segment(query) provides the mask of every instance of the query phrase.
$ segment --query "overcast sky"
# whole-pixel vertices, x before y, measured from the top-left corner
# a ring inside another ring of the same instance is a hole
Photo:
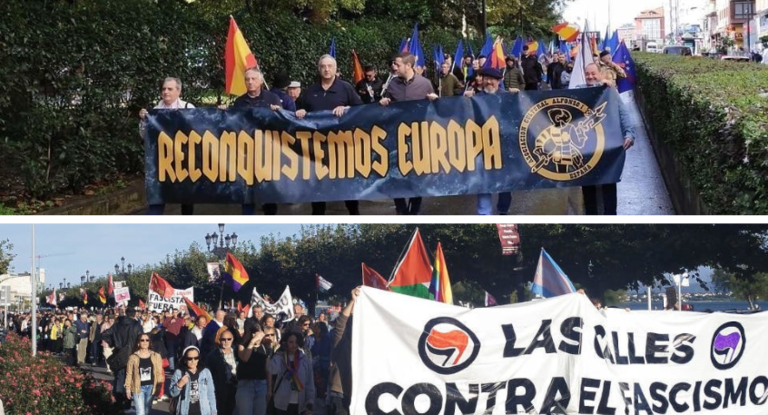
[[[608,5],[610,1],[611,7],[611,31],[627,23],[634,23],[634,18],[645,10],[657,8],[663,6],[663,0],[572,0],[568,2],[565,10],[563,16],[566,21],[577,23],[583,27],[585,19],[589,19],[590,25],[590,30],[593,30],[592,25],[596,22],[597,28],[600,32],[604,32],[609,21]]]

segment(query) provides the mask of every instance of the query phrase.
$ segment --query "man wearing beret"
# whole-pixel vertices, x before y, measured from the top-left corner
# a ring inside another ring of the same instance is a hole
[[[502,73],[498,70],[493,68],[484,68],[479,72],[483,79],[484,90],[476,93],[474,90],[467,90],[464,95],[470,97],[488,95],[502,96],[511,94],[510,92],[500,88],[501,81],[503,77]],[[480,215],[491,215],[493,212],[492,204],[494,199],[491,194],[477,194],[477,213]],[[497,211],[501,215],[506,215],[509,211],[511,203],[511,192],[503,192],[498,195]]]

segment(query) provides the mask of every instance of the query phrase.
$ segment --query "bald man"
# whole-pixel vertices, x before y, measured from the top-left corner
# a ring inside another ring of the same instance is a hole
[[[619,106],[619,114],[622,133],[624,138],[623,147],[625,151],[629,150],[634,144],[634,131],[629,114],[624,105],[615,88],[609,88],[610,92],[618,102]],[[577,86],[577,88],[599,87],[603,85],[612,86],[610,80],[605,80],[603,74],[597,64],[591,63],[585,67],[585,74],[586,84]],[[617,187],[616,183],[600,185],[603,195],[604,215],[617,215]],[[584,186],[582,189],[584,198],[585,212],[588,215],[598,215],[597,196],[598,186]]]

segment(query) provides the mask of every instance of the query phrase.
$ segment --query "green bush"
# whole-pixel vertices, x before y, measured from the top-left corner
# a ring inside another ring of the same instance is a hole
[[[143,171],[143,147],[138,134],[138,110],[156,105],[160,83],[167,75],[182,78],[184,99],[199,104],[223,98],[224,77],[223,58],[230,15],[212,12],[207,2],[188,2],[181,0],[80,0],[76,1],[2,0],[0,5],[0,73],[0,152],[3,156],[0,178],[6,183],[16,182],[20,176],[29,197],[44,198],[60,192],[80,193],[87,184],[113,181],[122,175],[140,175]],[[308,85],[315,79],[317,58],[327,52],[332,36],[336,36],[339,68],[347,79],[351,78],[351,49],[355,47],[364,64],[372,63],[382,72],[403,36],[410,35],[414,22],[365,19],[314,25],[290,13],[250,13],[245,5],[233,14],[270,82],[277,71],[287,71],[292,78]],[[442,43],[452,53],[460,33],[431,27],[420,35],[430,66],[433,43]],[[474,42],[474,50],[479,51],[480,43]]]
[[[768,214],[768,68],[759,64],[731,62],[700,58],[686,58],[669,55],[635,53],[639,87],[646,102],[645,109],[657,136],[670,147],[700,193],[710,214],[740,214],[761,215]]]

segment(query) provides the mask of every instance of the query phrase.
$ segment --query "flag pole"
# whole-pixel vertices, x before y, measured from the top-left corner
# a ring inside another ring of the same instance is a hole
[[[408,249],[412,244],[416,234],[418,232],[419,228],[417,227],[414,232],[409,241],[405,246],[401,252],[401,253],[397,260],[396,264],[391,273],[387,286],[391,283],[395,275],[396,270],[398,269],[405,254]]]

